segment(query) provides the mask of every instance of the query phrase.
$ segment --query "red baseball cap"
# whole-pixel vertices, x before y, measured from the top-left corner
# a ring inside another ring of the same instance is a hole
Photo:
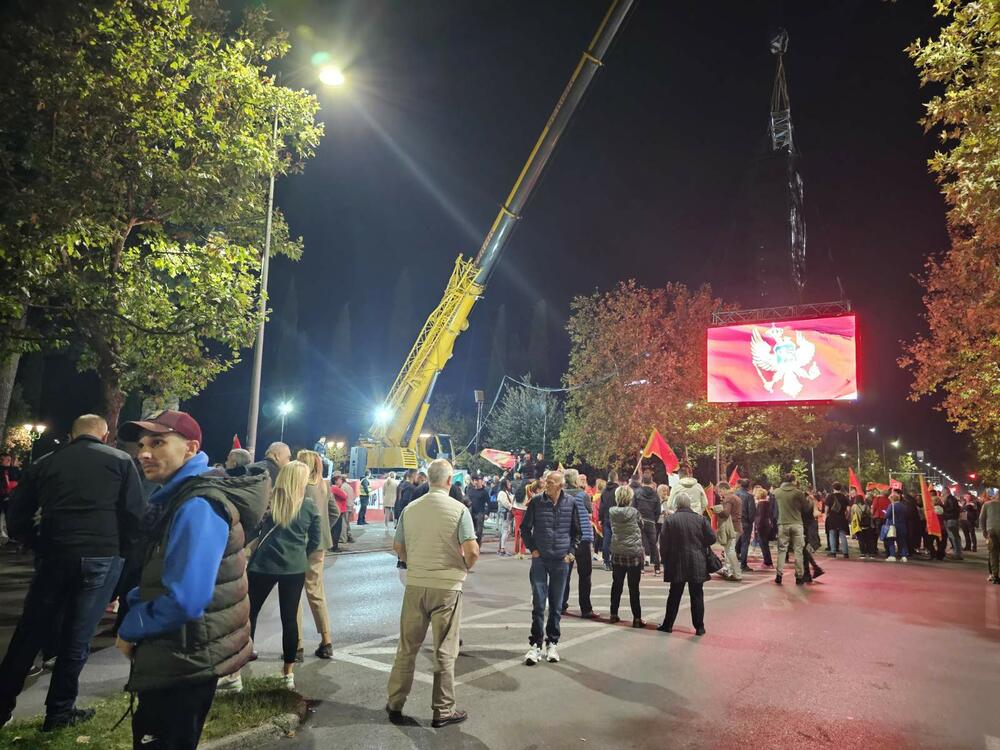
[[[197,421],[187,412],[172,410],[161,410],[148,415],[144,420],[126,422],[120,426],[118,433],[121,438],[129,442],[137,442],[142,431],[158,433],[176,432],[186,439],[198,441],[200,446],[202,439],[202,431]]]

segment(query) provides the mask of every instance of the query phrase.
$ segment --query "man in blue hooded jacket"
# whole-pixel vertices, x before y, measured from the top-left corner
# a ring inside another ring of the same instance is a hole
[[[138,694],[138,706],[133,718],[133,743],[135,748],[195,748],[214,697],[218,678],[236,672],[249,660],[251,651],[244,530],[256,528],[267,502],[267,480],[262,471],[229,479],[211,472],[207,455],[201,451],[201,427],[188,413],[168,410],[153,414],[145,420],[123,424],[120,433],[123,439],[139,442],[138,460],[147,479],[162,485],[149,499],[157,519],[148,537],[139,586],[128,593],[130,608],[119,629],[118,648],[133,661],[127,690]]]

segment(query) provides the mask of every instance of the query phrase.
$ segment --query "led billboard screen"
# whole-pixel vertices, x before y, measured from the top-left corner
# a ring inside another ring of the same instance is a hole
[[[858,377],[856,315],[710,327],[707,334],[707,400],[712,403],[760,404],[773,403],[800,403],[856,400],[858,396]]]

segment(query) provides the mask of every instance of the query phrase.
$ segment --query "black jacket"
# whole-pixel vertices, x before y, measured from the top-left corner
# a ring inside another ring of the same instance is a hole
[[[122,451],[105,445],[96,438],[84,434],[62,448],[43,457],[26,469],[12,497],[8,515],[8,528],[11,536],[30,544],[41,557],[98,557],[127,556],[138,538],[145,507],[138,474],[130,456]],[[41,520],[36,528],[34,518],[39,510]]]
[[[676,583],[680,582],[703,583],[709,579],[705,549],[716,541],[716,537],[707,518],[695,513],[689,508],[681,508],[665,519],[659,538],[659,549],[663,567],[663,577],[665,582]]]
[[[470,487],[466,492],[466,504],[470,509],[473,514],[487,514],[489,505],[489,491],[485,488],[480,488]]]
[[[608,528],[609,518],[609,511],[615,504],[615,493],[619,485],[610,481],[600,495],[599,516],[602,528]]]
[[[741,511],[742,513],[741,520],[745,534],[749,534],[752,530],[753,524],[756,517],[756,503],[752,494],[740,485],[734,492],[741,499]]]
[[[644,485],[635,490],[632,505],[638,510],[641,520],[645,523],[656,523],[661,515],[661,502],[654,487]]]
[[[403,480],[397,489],[397,496],[394,507],[395,518],[399,518],[408,504],[412,501],[415,488],[413,484],[407,480]]]

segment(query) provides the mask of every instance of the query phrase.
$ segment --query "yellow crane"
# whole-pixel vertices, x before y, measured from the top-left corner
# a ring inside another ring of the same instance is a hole
[[[440,457],[454,459],[454,449],[449,435],[423,435],[422,430],[436,380],[452,355],[456,338],[469,327],[468,316],[483,292],[521,213],[556,145],[631,8],[634,0],[613,0],[590,44],[582,55],[475,258],[458,257],[441,301],[426,320],[385,400],[376,412],[374,421],[368,432],[351,451],[351,475],[357,477],[369,470],[376,472],[414,468],[421,462]]]

